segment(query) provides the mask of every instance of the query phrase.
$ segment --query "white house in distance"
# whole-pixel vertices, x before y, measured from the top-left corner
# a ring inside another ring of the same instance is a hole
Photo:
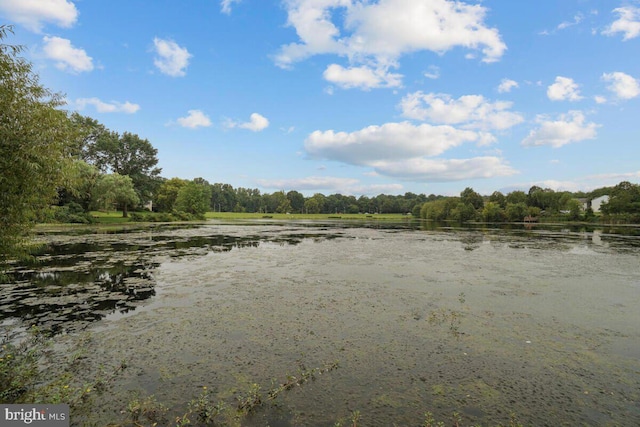
[[[594,213],[599,213],[601,208],[602,203],[606,203],[610,200],[608,195],[605,195],[600,197],[592,199],[591,202],[591,207]]]

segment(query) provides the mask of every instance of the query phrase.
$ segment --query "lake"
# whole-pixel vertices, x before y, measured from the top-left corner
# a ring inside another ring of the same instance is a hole
[[[4,333],[18,335],[33,323],[51,331],[61,354],[83,341],[91,367],[116,365],[123,358],[129,366],[115,381],[112,390],[98,399],[93,417],[105,424],[118,421],[133,393],[152,394],[178,415],[205,386],[217,400],[230,402],[257,383],[264,392],[308,371],[338,363],[338,367],[284,393],[243,422],[246,426],[332,426],[359,410],[361,426],[419,426],[428,410],[447,423],[456,411],[466,424],[508,424],[511,412],[526,426],[640,426],[640,236],[637,229],[546,227],[426,226],[419,223],[343,222],[211,221],[195,225],[162,225],[103,232],[41,232],[37,237],[44,245],[33,263],[13,266],[10,283],[0,285],[0,326]]]

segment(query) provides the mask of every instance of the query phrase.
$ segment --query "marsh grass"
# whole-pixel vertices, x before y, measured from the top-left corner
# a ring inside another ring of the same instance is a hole
[[[69,404],[72,417],[82,417],[90,412],[95,395],[107,391],[116,377],[127,365],[123,362],[112,368],[100,367],[99,371],[88,381],[81,381],[87,366],[83,363],[87,360],[83,348],[91,339],[90,334],[81,338],[79,344],[80,349],[61,359],[54,360],[51,339],[37,328],[32,326],[26,337],[20,339],[14,336],[3,336],[0,348],[0,403],[11,404],[18,403],[55,404],[62,403]]]

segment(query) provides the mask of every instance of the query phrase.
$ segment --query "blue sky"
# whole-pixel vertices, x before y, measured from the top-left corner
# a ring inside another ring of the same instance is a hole
[[[363,195],[416,193],[454,195],[468,186],[483,194],[540,186],[569,191],[585,190],[640,179],[640,1],[628,0],[467,0],[155,0],[0,0],[0,22],[15,25],[11,43],[24,45],[44,85],[66,96],[67,108],[96,119],[114,131],[136,133],[156,146],[163,177],[196,178],[269,192],[296,189],[309,196],[315,192]]]

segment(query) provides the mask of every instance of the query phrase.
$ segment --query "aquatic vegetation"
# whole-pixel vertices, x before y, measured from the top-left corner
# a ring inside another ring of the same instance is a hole
[[[86,375],[84,362],[86,357],[82,348],[91,338],[90,334],[83,336],[79,341],[80,349],[61,359],[54,359],[51,339],[37,328],[32,326],[25,338],[19,339],[15,336],[3,336],[0,350],[0,403],[27,403],[69,404],[73,417],[81,418],[91,412],[94,396],[107,391],[114,380],[126,367],[126,363],[122,362],[111,368],[100,367],[99,371],[87,381],[79,380]],[[53,366],[57,366],[55,370],[48,369]]]
[[[452,309],[440,308],[429,313],[427,320],[430,325],[440,326],[445,324],[448,325],[449,332],[456,338],[458,338],[465,333],[460,331],[460,327],[465,314],[463,311],[466,298],[465,294],[461,292],[458,297],[461,307],[460,309]]]

